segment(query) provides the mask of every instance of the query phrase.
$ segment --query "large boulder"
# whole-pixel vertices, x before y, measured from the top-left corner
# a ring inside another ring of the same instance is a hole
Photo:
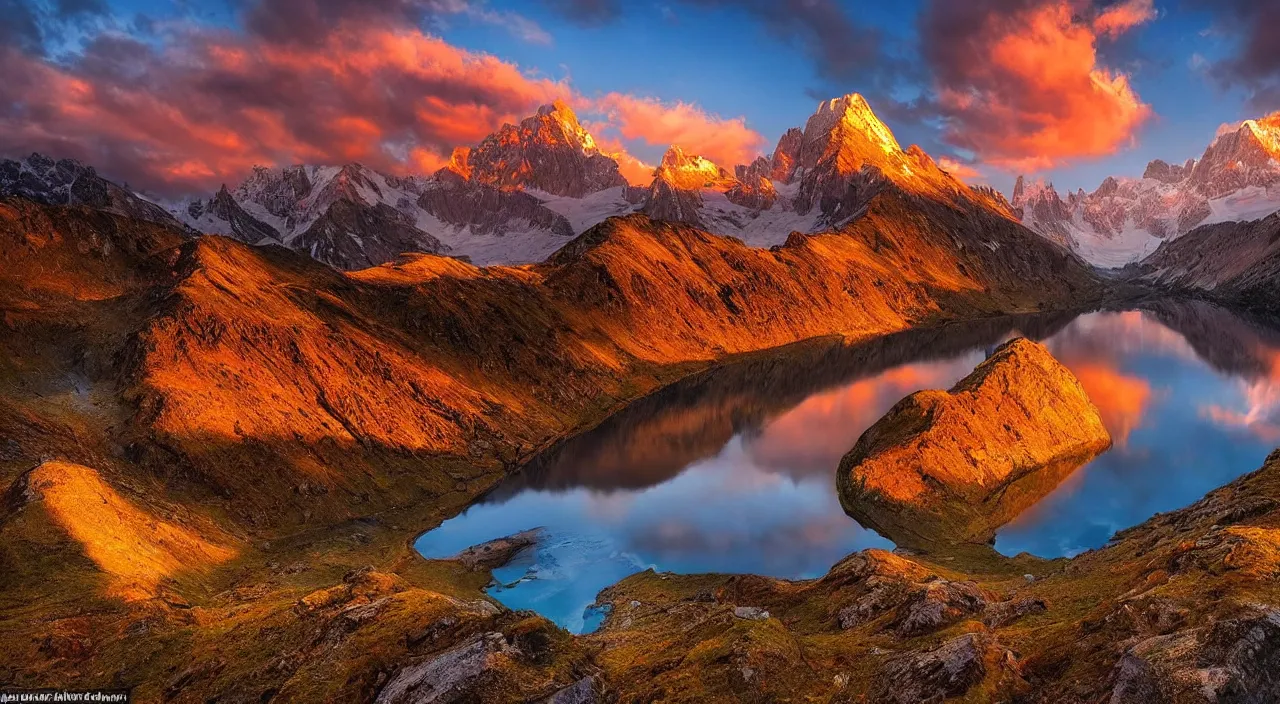
[[[904,547],[927,550],[950,544],[990,542],[996,530],[1057,486],[1066,476],[1112,444],[1098,412],[1075,377],[1042,346],[1021,337],[1005,344],[949,391],[922,390],[902,400],[866,432],[840,463],[837,481],[840,501],[848,514]]]

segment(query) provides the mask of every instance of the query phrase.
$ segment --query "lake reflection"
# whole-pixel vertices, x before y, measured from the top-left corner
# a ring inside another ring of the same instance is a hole
[[[834,468],[863,431],[906,394],[925,388],[947,388],[971,371],[997,344],[1019,333],[1042,341],[1077,375],[1099,409],[1116,442],[1113,449],[1079,471],[999,533],[995,547],[1006,555],[1026,551],[1048,558],[1102,546],[1115,531],[1196,500],[1206,492],[1258,466],[1280,437],[1280,396],[1270,379],[1280,379],[1280,335],[1203,303],[1163,303],[1132,311],[999,319],[900,334],[852,346],[815,341],[691,378],[635,403],[596,428],[549,451],[467,511],[420,537],[417,547],[427,557],[447,557],[468,546],[537,526],[545,526],[548,537],[536,550],[494,574],[501,583],[490,592],[512,608],[533,608],[574,632],[592,628],[598,617],[587,611],[599,590],[638,570],[752,573],[791,578],[816,577],[851,551],[893,545],[845,516],[834,489]]]

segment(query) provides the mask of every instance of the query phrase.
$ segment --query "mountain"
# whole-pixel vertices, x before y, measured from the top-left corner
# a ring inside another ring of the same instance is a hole
[[[139,196],[131,191],[99,176],[93,168],[73,159],[54,160],[37,152],[22,160],[0,160],[0,196],[19,196],[54,205],[83,205],[129,217],[163,224],[178,225],[177,220],[157,204]]]
[[[657,170],[642,210],[651,217],[695,224],[713,233],[733,236],[755,246],[781,245],[792,231],[808,233],[837,229],[860,215],[868,202],[888,183],[905,192],[942,202],[980,204],[1008,214],[1007,209],[996,206],[988,195],[971,190],[944,172],[917,146],[903,150],[889,128],[875,114],[862,95],[852,94],[820,103],[803,128],[793,128],[784,133],[772,154],[755,159],[751,164],[734,166],[732,171],[675,146],[667,152]]]
[[[169,205],[169,213],[124,188],[104,180],[82,165],[58,167],[43,157],[33,157],[39,167],[6,166],[11,193],[45,192],[45,202],[80,202],[166,222],[180,221],[194,231],[226,235],[247,243],[285,246],[343,270],[357,270],[393,261],[403,252],[439,253],[466,258],[479,265],[541,262],[577,235],[608,218],[640,211],[655,219],[695,225],[714,234],[733,236],[752,246],[771,247],[785,243],[792,232],[812,233],[838,229],[860,216],[876,194],[889,187],[926,199],[962,208],[976,207],[1008,219],[1012,211],[1002,200],[954,180],[916,146],[904,150],[861,95],[853,94],[821,103],[803,127],[786,131],[772,154],[745,165],[718,165],[675,144],[668,150],[647,189],[627,185],[614,160],[602,152],[568,105],[557,100],[516,125],[507,124],[474,147],[457,147],[448,164],[430,176],[395,176],[356,163],[338,166],[299,165],[281,168],[256,167],[242,183],[222,186],[214,196]],[[97,189],[106,195],[69,201],[61,195],[83,173],[77,191]]]
[[[540,108],[536,114],[516,125],[505,125],[495,133],[487,137],[469,153],[467,160],[471,181],[504,189],[516,188],[541,191],[554,196],[580,198],[603,190],[627,186],[629,182],[620,174],[617,162],[599,151],[592,136],[579,123],[572,108],[559,100]]]
[[[1227,222],[1201,226],[1178,238],[1165,242],[1150,256],[1124,270],[1125,274],[1140,282],[1159,288],[1176,290],[1214,299],[1224,303],[1273,315],[1280,314],[1280,212],[1261,219],[1242,222]]]
[[[1093,193],[1068,193],[1064,200],[1052,186],[1039,181],[1029,183],[1019,176],[1011,201],[1025,225],[1055,241],[1071,247],[1095,265],[1114,267],[1126,265],[1154,252],[1162,242],[1182,236],[1201,225],[1254,220],[1280,210],[1280,112],[1257,120],[1247,120],[1235,127],[1224,126],[1200,158],[1177,166],[1158,159],[1149,163],[1141,179],[1107,177]]]
[[[403,252],[447,253],[466,257],[479,264],[539,262],[577,233],[609,216],[631,212],[636,205],[627,199],[628,186],[613,159],[603,154],[566,104],[557,101],[516,125],[507,124],[476,146],[456,149],[448,165],[429,177],[397,177],[356,164],[340,166],[297,166],[280,169],[258,167],[245,181],[206,200],[195,200],[174,209],[176,215],[198,231],[227,235],[254,244],[281,244],[343,269],[360,269],[391,261]]]

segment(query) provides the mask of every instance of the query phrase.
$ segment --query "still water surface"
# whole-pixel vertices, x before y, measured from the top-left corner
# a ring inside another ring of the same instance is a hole
[[[818,577],[851,551],[893,544],[844,515],[834,491],[834,469],[862,432],[905,395],[924,388],[949,388],[1002,342],[1018,334],[1041,340],[1076,374],[1100,410],[1116,444],[999,532],[995,548],[1008,556],[1024,551],[1043,557],[1069,556],[1104,545],[1114,532],[1194,501],[1210,490],[1258,467],[1280,437],[1280,333],[1203,303],[1162,303],[1131,311],[1000,319],[905,333],[851,346],[819,341],[694,377],[632,404],[594,430],[567,441],[534,462],[463,513],[420,537],[416,547],[428,558],[448,557],[469,546],[535,527],[546,528],[542,544],[496,572],[491,594],[512,608],[534,609],[573,632],[591,631],[604,616],[589,608],[600,590],[639,570],[753,573],[788,578]]]

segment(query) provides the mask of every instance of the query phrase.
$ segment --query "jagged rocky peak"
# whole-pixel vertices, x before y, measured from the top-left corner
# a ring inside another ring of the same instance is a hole
[[[1103,198],[1113,196],[1118,192],[1120,185],[1116,178],[1108,176],[1093,193],[1093,197]]]
[[[518,125],[505,125],[470,151],[467,161],[470,171],[470,180],[497,187],[535,189],[558,196],[579,197],[610,188],[628,186],[615,160],[599,151],[593,138],[580,124],[572,109],[561,100],[539,108],[535,115],[525,119]]]
[[[1188,159],[1184,165],[1172,165],[1160,159],[1155,159],[1148,164],[1143,175],[1143,179],[1152,179],[1169,184],[1179,183],[1187,179],[1192,172],[1196,163],[1196,159]]]
[[[796,164],[804,139],[804,132],[798,128],[790,128],[781,137],[774,152],[770,158],[770,169],[767,177],[777,182],[789,183],[794,175]]]
[[[447,165],[440,170],[438,174],[446,173],[455,175],[465,181],[470,179],[471,173],[470,161],[471,147],[459,146],[454,149]]]
[[[39,153],[33,153],[24,159],[0,161],[0,196],[18,196],[53,205],[82,205],[126,216],[179,227],[180,223],[161,207],[124,187],[98,175],[94,168],[73,159],[55,159]]]
[[[655,172],[655,181],[661,179],[667,181],[677,188],[690,189],[731,185],[734,178],[724,169],[705,157],[687,152],[677,145],[672,145],[664,155],[659,167]]]
[[[1250,187],[1268,188],[1280,181],[1280,112],[1255,120],[1246,120],[1234,129],[1222,129],[1194,168],[1190,181],[1202,194],[1210,198],[1220,197]]]
[[[821,103],[817,111],[809,118],[804,131],[806,140],[815,138],[841,130],[851,130],[854,134],[865,137],[887,154],[900,153],[902,150],[895,137],[886,125],[881,122],[862,95],[855,93]]]

